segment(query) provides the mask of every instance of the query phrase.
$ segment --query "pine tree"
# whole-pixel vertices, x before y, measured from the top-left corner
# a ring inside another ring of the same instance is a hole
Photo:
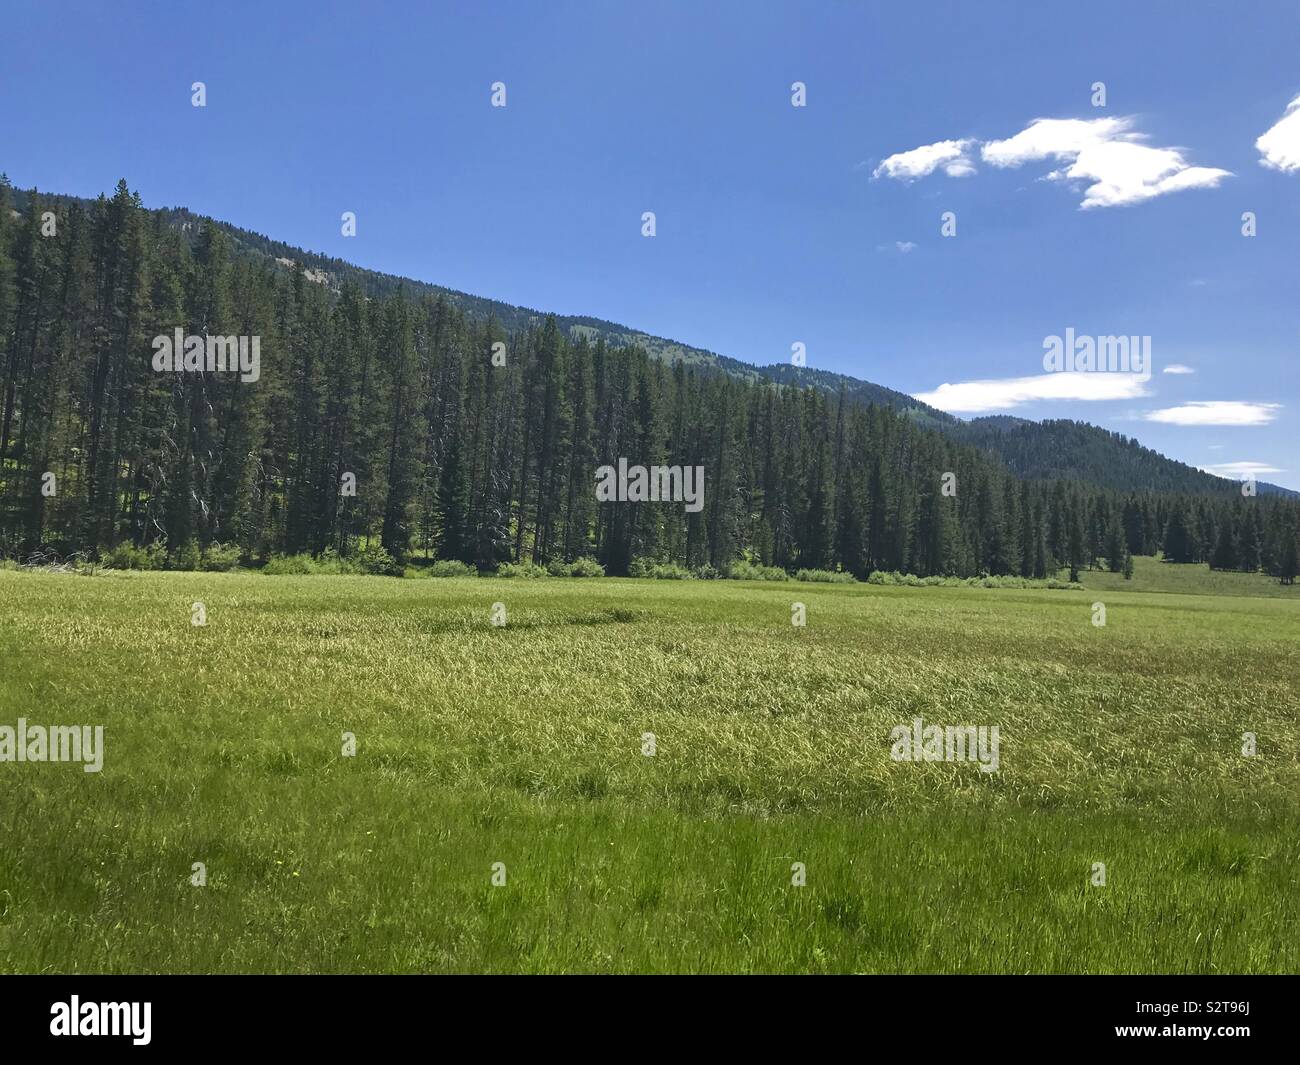
[[[410,550],[416,493],[419,480],[419,463],[416,442],[420,437],[418,400],[415,383],[415,360],[411,328],[409,304],[401,291],[389,305],[384,335],[388,378],[386,382],[390,414],[384,421],[388,427],[387,493],[385,501],[381,545],[399,563],[405,560]]]
[[[1298,554],[1296,530],[1292,529],[1289,533],[1283,537],[1280,548],[1279,561],[1279,573],[1280,583],[1284,585],[1293,585],[1297,574],[1297,558]]]
[[[1177,563],[1188,563],[1195,560],[1195,547],[1187,525],[1183,504],[1176,503],[1170,513],[1165,529],[1163,544],[1164,557],[1166,561]]]
[[[1129,554],[1127,540],[1118,515],[1111,513],[1104,548],[1106,558],[1109,571],[1114,573],[1124,571]]]
[[[440,532],[438,557],[466,562],[475,562],[476,546],[469,520],[469,490],[459,434],[453,434],[449,440],[439,483],[438,506],[438,521]]]
[[[1219,535],[1210,559],[1210,565],[1212,569],[1221,570],[1233,570],[1238,568],[1238,543],[1230,516],[1225,515],[1219,525]]]
[[[1240,539],[1238,551],[1238,568],[1247,572],[1254,573],[1260,568],[1262,556],[1262,532],[1258,509],[1252,506],[1247,506],[1240,528]]]

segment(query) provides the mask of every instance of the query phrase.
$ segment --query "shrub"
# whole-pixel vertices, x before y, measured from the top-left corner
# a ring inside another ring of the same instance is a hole
[[[967,577],[943,576],[934,575],[922,578],[915,575],[886,571],[873,571],[867,578],[868,584],[913,587],[934,587],[938,586],[1001,589],[1020,589],[1037,588],[1060,589],[1079,589],[1083,585],[1063,582],[1056,579],[1035,579],[1012,575],[983,575]]]
[[[200,569],[202,565],[202,559],[199,547],[193,540],[187,540],[176,553],[171,560],[170,569],[185,571],[194,571]]]
[[[674,563],[665,563],[652,567],[651,576],[655,579],[664,579],[673,580],[696,579],[696,574],[685,567]]]
[[[135,570],[149,570],[155,568],[153,555],[148,550],[136,547],[128,541],[119,544],[106,554],[103,559],[104,564],[110,569]]]
[[[556,577],[564,577],[569,576],[570,572],[569,565],[563,561],[556,559],[546,564],[546,569],[549,576]]]
[[[840,571],[805,569],[799,569],[795,576],[795,580],[803,582],[828,583],[855,583],[856,579],[851,573]]]
[[[570,576],[582,578],[605,576],[605,569],[598,561],[589,557],[583,557],[574,561],[569,570]]]
[[[548,576],[547,569],[543,566],[530,561],[516,563],[504,563],[497,568],[496,576],[504,578],[518,578],[536,579]]]
[[[262,573],[273,576],[296,575],[307,575],[314,572],[313,560],[310,555],[304,554],[284,555],[273,556],[262,569]]]
[[[220,572],[230,571],[238,565],[241,555],[240,548],[235,544],[224,544],[215,542],[210,544],[202,559],[202,569],[209,571]]]
[[[789,574],[779,567],[764,566],[748,560],[739,560],[728,566],[727,575],[728,579],[741,580],[784,581],[789,580]]]
[[[866,579],[867,583],[877,585],[920,587],[927,587],[941,585],[962,584],[961,578],[939,577],[921,578],[914,574],[905,574],[894,571],[873,571]],[[967,583],[978,582],[979,578],[968,578]]]
[[[352,560],[341,557],[332,545],[323,550],[320,554],[309,560],[309,571],[313,573],[326,574],[349,574],[357,572],[357,567]]]
[[[650,563],[642,567],[642,572],[633,572],[630,567],[631,575],[663,580],[679,580],[694,579],[694,574],[684,567],[674,563]]]
[[[658,563],[640,558],[633,560],[629,567],[628,576],[637,578],[676,580],[694,579],[694,574],[689,570],[675,563]]]
[[[708,562],[696,568],[694,575],[696,579],[707,580],[718,579],[723,575]]]
[[[425,570],[429,577],[441,578],[468,577],[476,575],[476,570],[471,566],[459,560],[439,560]]]
[[[381,544],[370,544],[358,557],[355,564],[361,573],[373,575],[402,575],[403,570],[395,561],[388,551]]]
[[[262,569],[263,573],[274,576],[293,575],[403,575],[404,570],[381,545],[373,545],[353,558],[341,557],[333,547],[326,548],[317,558],[307,553],[273,556]]]

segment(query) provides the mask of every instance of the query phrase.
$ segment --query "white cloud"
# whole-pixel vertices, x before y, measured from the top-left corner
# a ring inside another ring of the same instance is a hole
[[[1231,172],[1214,168],[1191,166],[1177,148],[1154,148],[1144,143],[1145,136],[1134,130],[1132,117],[1089,119],[1037,119],[1011,138],[983,143],[979,153],[986,163],[1003,169],[1046,160],[1062,164],[1044,176],[1048,180],[1085,184],[1082,208],[1129,205],[1183,189],[1216,187]],[[887,157],[873,172],[873,178],[884,176],[910,182],[942,167],[949,176],[962,177],[976,173],[971,154],[978,141],[968,138],[938,142]]]
[[[1233,462],[1209,465],[1200,468],[1207,472],[1222,477],[1233,479],[1244,479],[1248,476],[1255,477],[1279,474],[1287,471],[1264,463],[1246,461]]]
[[[1271,403],[1255,403],[1232,401],[1189,402],[1179,406],[1148,411],[1144,415],[1145,420],[1184,426],[1250,426],[1267,424],[1273,421],[1282,405]]]
[[[896,241],[895,246],[896,250],[902,253],[908,253],[915,249],[917,246],[915,242],[907,241]]]
[[[1014,378],[945,383],[933,391],[914,394],[914,398],[949,413],[985,413],[1016,408],[1026,403],[1041,400],[1068,400],[1097,401],[1130,399],[1147,395],[1142,378],[1135,374],[1111,373],[1061,372]]]
[[[1087,182],[1082,208],[1118,206],[1141,202],[1164,194],[1191,188],[1215,187],[1230,171],[1190,166],[1178,150],[1171,148],[1154,148],[1139,142],[1146,138],[1132,129],[1132,118],[1102,118],[1090,120],[1068,119],[1038,119],[1010,139],[985,143],[981,154],[985,161],[999,168],[1018,167],[1027,162],[1051,159],[1069,164],[1046,175],[1050,180]]]
[[[1186,375],[1193,374],[1197,371],[1190,367],[1182,364],[1173,363],[1166,366],[1162,369],[1162,373],[1178,375]]]
[[[1263,166],[1285,172],[1300,172],[1300,96],[1296,96],[1288,106],[1283,117],[1255,141],[1255,146],[1262,156],[1260,162]]]
[[[1130,132],[1132,120],[1125,118],[1101,118],[1091,120],[1069,119],[1038,119],[1031,122],[1025,129],[1008,139],[989,142],[982,147],[981,154],[985,161],[1000,168],[1016,167],[1028,162],[1050,158],[1063,159],[1073,158],[1085,150],[1119,137],[1132,136]]]
[[[941,141],[887,157],[873,171],[872,178],[884,176],[907,182],[929,175],[941,166],[949,177],[964,177],[975,173],[975,168],[967,152],[975,142],[969,139]]]

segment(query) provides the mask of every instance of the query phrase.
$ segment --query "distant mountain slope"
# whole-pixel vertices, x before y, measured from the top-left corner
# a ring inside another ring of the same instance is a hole
[[[602,339],[613,346],[638,345],[654,357],[670,364],[682,362],[752,380],[768,379],[783,384],[818,387],[838,394],[842,389],[851,401],[889,406],[910,412],[919,421],[932,426],[958,425],[958,419],[893,389],[833,372],[784,364],[759,366],[602,319],[586,316],[556,315],[560,328],[572,338]],[[274,261],[279,269],[291,270],[296,264],[309,279],[337,290],[346,282],[355,282],[367,296],[387,296],[403,285],[409,292],[442,295],[472,318],[485,319],[491,315],[510,333],[540,322],[549,312],[518,306],[421,281],[359,267],[344,260],[310,252],[226,222],[198,215],[185,208],[160,208],[152,211],[174,227],[196,235],[201,222],[212,221],[229,235],[239,251]],[[93,201],[43,192],[42,197],[59,202],[77,202],[88,209]],[[25,209],[26,191],[14,190],[16,208]]]
[[[1014,473],[1031,478],[1066,478],[1120,490],[1223,492],[1237,490],[1237,484],[1167,458],[1129,438],[1085,423],[1064,420],[1036,422],[1011,416],[993,416],[966,422],[888,387],[833,372],[781,363],[759,366],[602,319],[585,316],[556,315],[560,328],[573,338],[603,339],[613,346],[636,345],[668,364],[680,362],[750,380],[769,380],[783,385],[811,386],[845,396],[851,402],[883,405],[908,412],[916,421],[998,455]],[[201,222],[211,221],[229,235],[240,253],[273,261],[278,270],[302,269],[308,279],[336,290],[353,281],[370,297],[386,296],[404,285],[409,292],[442,295],[469,316],[481,319],[493,317],[509,332],[540,322],[548,313],[425,282],[360,267],[341,259],[310,252],[220,220],[206,218],[182,207],[153,210],[166,224],[196,236]],[[93,201],[43,192],[45,199],[91,206]],[[1296,497],[1299,493],[1260,481],[1258,490]],[[24,209],[27,192],[14,190],[16,208]]]
[[[901,392],[833,372],[784,364],[759,366],[602,319],[585,316],[556,315],[560,327],[572,338],[585,335],[589,340],[603,339],[613,346],[638,345],[654,357],[671,365],[682,362],[699,367],[710,367],[748,380],[768,379],[779,383],[818,387],[838,394],[842,387],[850,400],[885,405],[911,412],[919,421],[934,425],[956,425],[958,420]],[[240,248],[274,258],[287,268],[289,260],[324,277],[335,287],[349,280],[357,282],[369,296],[388,295],[402,285],[415,291],[442,295],[473,317],[493,316],[509,331],[540,322],[548,313],[477,296],[425,282],[361,268],[344,261],[311,253],[219,221]],[[173,217],[175,224],[199,220],[183,209],[162,212]]]
[[[1010,416],[991,416],[960,424],[947,430],[958,439],[998,455],[1012,472],[1022,477],[1038,479],[1070,478],[1116,490],[1145,490],[1196,493],[1216,493],[1240,490],[1240,483],[1213,475],[1166,457],[1128,437],[1086,423],[1067,420],[1030,421]],[[1296,492],[1263,482],[1257,482],[1259,492],[1296,496]]]

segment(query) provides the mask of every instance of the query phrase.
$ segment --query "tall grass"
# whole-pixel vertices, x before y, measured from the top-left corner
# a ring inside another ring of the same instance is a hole
[[[1277,972],[1300,968],[1300,896],[1294,890],[1300,774],[1300,605],[1286,600],[1106,592],[1107,625],[1092,625],[1094,592],[821,584],[606,580],[374,580],[244,573],[112,572],[90,578],[0,569],[0,723],[104,724],[105,768],[95,775],[65,764],[0,763],[0,971],[880,971]],[[919,717],[930,723],[999,725],[1002,769],[987,775],[970,763],[897,763],[888,758],[890,729]],[[806,626],[790,624],[793,597],[806,605]],[[507,886],[491,887],[492,863],[505,863]],[[207,886],[190,886],[193,863],[206,864]],[[1095,862],[1107,864],[1107,886],[1089,884]],[[206,604],[207,626],[191,625],[193,602]],[[792,886],[792,863],[806,864],[807,886]],[[1257,736],[1258,755],[1242,756],[1245,731]],[[356,757],[342,756],[343,733],[356,737]]]

